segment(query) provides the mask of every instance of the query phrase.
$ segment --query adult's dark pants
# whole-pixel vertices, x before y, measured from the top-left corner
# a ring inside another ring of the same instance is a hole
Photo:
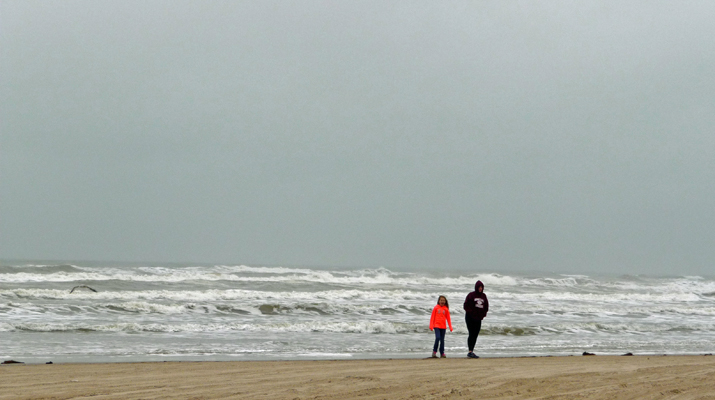
[[[477,341],[478,336],[481,329],[481,320],[473,318],[467,315],[465,319],[469,333],[468,340],[468,346],[469,352],[473,352],[473,350]]]

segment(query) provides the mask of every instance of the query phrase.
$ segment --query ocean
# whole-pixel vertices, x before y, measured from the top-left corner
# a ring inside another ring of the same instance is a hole
[[[300,268],[238,265],[188,264],[44,263],[4,262],[0,267],[0,358],[32,363],[67,362],[189,361],[392,358],[420,358],[430,356],[435,335],[428,329],[430,314],[440,294],[449,300],[454,332],[446,334],[447,357],[465,357],[467,334],[462,303],[478,279],[483,281],[491,305],[474,352],[483,357],[579,355],[586,351],[597,354],[706,354],[715,351],[715,278],[694,276],[573,275],[549,273],[532,274],[475,272],[408,272],[385,269]]]

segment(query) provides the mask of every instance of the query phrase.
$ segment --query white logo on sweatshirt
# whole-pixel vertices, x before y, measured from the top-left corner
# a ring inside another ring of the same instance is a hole
[[[475,307],[480,308],[484,308],[484,300],[481,298],[475,298]]]

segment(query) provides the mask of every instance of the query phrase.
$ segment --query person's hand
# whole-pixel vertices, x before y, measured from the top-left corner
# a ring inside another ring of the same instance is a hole
[[[430,331],[433,331],[433,328],[430,328]]]
[[[450,332],[453,332],[453,330],[454,329],[450,328]]]

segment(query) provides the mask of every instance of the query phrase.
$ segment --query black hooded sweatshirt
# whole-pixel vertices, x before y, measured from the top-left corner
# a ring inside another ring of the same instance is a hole
[[[482,320],[487,314],[489,307],[489,303],[486,296],[483,291],[480,294],[478,289],[480,286],[484,288],[482,281],[477,281],[475,285],[475,291],[469,293],[466,298],[463,306],[466,314],[475,319]]]

